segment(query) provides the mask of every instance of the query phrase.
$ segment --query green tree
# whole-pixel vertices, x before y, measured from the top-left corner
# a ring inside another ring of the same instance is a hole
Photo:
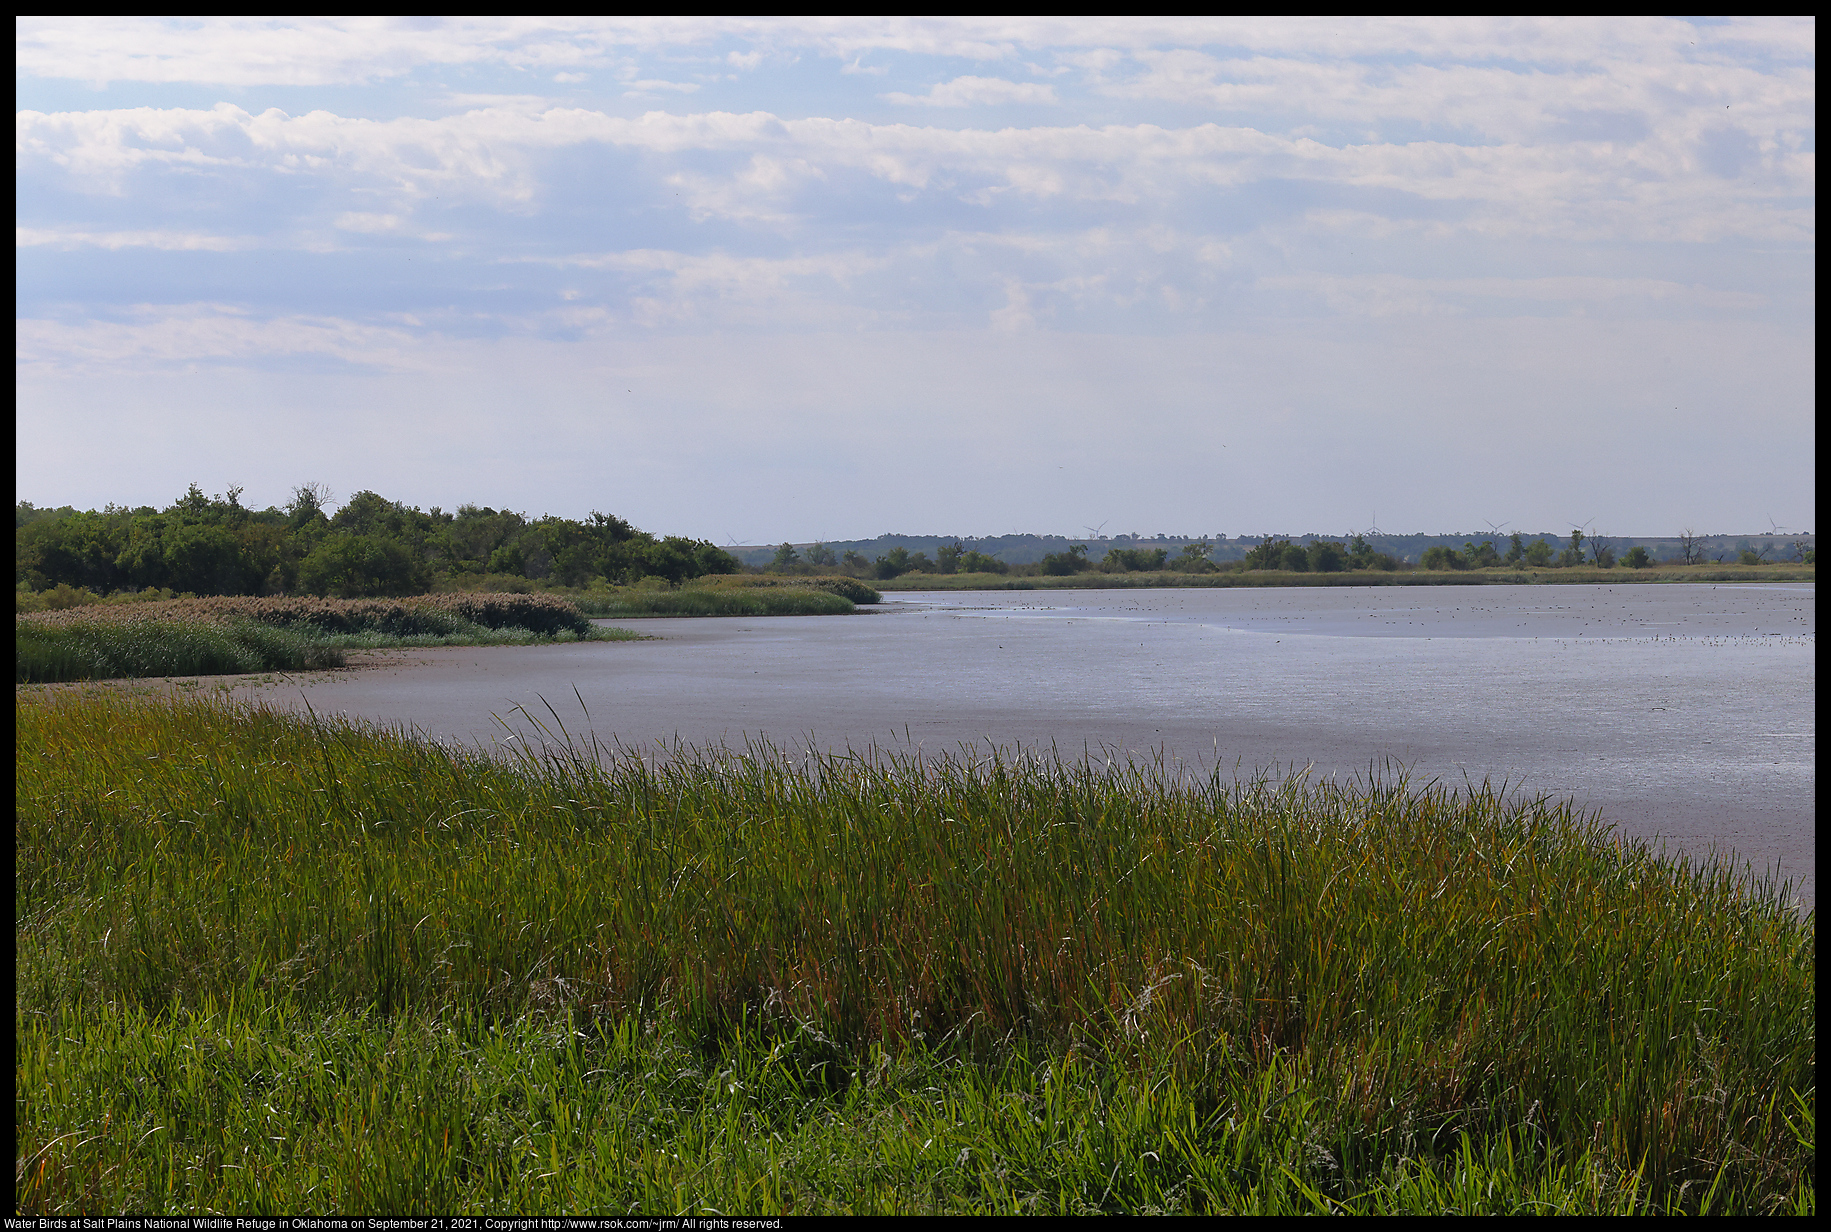
[[[1580,566],[1586,563],[1582,545],[1586,537],[1582,529],[1573,529],[1569,546],[1560,553],[1557,559],[1557,566],[1566,568]]]
[[[1045,554],[1041,562],[1041,572],[1047,575],[1064,576],[1084,571],[1090,567],[1087,557],[1087,547],[1083,544],[1072,544],[1066,552]]]
[[[959,560],[958,569],[963,572],[974,573],[988,573],[1003,574],[1008,572],[1010,566],[1006,562],[975,550],[966,552]]]
[[[1316,540],[1310,546],[1307,553],[1307,562],[1310,569],[1317,572],[1334,572],[1343,571],[1347,566],[1347,556],[1340,545],[1330,540]]]
[[[1177,558],[1170,563],[1169,567],[1180,572],[1197,573],[1205,573],[1218,571],[1218,567],[1211,559],[1213,545],[1206,540],[1185,544]]]
[[[1653,562],[1646,548],[1640,545],[1635,545],[1624,556],[1622,563],[1633,569],[1643,569],[1649,567]]]
[[[1467,562],[1463,556],[1447,545],[1437,544],[1427,549],[1422,556],[1421,563],[1422,567],[1428,570],[1458,570],[1468,568]]]
[[[300,587],[316,595],[345,598],[379,596],[396,596],[423,593],[431,586],[430,568],[400,541],[377,535],[340,531],[327,536],[302,562],[299,573]]]
[[[770,567],[777,570],[789,568],[799,560],[799,554],[792,544],[784,542],[777,548]]]
[[[820,542],[815,542],[809,549],[807,555],[808,562],[816,567],[831,568],[837,564],[837,557],[831,548]]]
[[[1526,549],[1524,557],[1527,564],[1535,568],[1542,568],[1551,566],[1553,562],[1554,548],[1548,541],[1541,537]]]
[[[1286,571],[1297,572],[1309,571],[1310,566],[1310,557],[1308,551],[1300,545],[1287,542],[1280,555],[1278,567]]]
[[[1516,565],[1524,560],[1527,550],[1523,542],[1522,534],[1515,533],[1511,535],[1509,549],[1504,558],[1505,564]]]
[[[929,564],[926,555],[922,553],[912,554],[904,547],[898,546],[878,558],[874,564],[875,575],[881,579],[890,579],[912,571],[918,571]]]
[[[320,483],[309,482],[295,487],[285,510],[288,516],[288,529],[295,533],[317,524],[328,524],[329,519],[324,507],[331,498],[331,490]]]
[[[956,541],[952,543],[940,545],[937,549],[936,558],[936,571],[943,574],[951,574],[955,572],[965,551],[962,543]]]
[[[1166,549],[1111,548],[1101,563],[1103,568],[1108,571],[1126,572],[1137,571],[1158,571],[1164,569],[1168,554]],[[1086,549],[1080,545],[1075,545],[1085,555]]]
[[[1270,570],[1282,568],[1286,550],[1294,545],[1287,539],[1276,539],[1268,534],[1254,547],[1245,554],[1242,563],[1247,570]]]
[[[1465,541],[1464,554],[1469,567],[1476,568],[1496,567],[1502,562],[1500,556],[1491,541],[1484,541],[1479,544]]]
[[[518,576],[524,575],[525,563],[519,542],[509,542],[494,550],[490,555],[487,566],[490,573],[512,574]]]

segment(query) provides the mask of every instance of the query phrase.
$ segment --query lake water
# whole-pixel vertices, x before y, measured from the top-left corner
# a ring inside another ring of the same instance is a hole
[[[874,743],[947,750],[969,743],[1052,747],[1067,757],[1164,753],[1191,763],[1345,776],[1393,761],[1417,778],[1506,780],[1531,793],[1573,797],[1637,836],[1660,836],[1682,850],[1731,849],[1761,870],[1778,869],[1815,902],[1814,755],[1815,587],[1626,585],[1138,590],[901,594],[858,616],[627,621],[660,641],[405,652],[381,667],[271,689],[272,700],[411,727],[440,738],[489,744],[530,728],[517,706],[552,722],[542,698],[574,729],[583,726],[582,698],[597,736],[629,746],[741,743],[759,735],[783,747],[863,748]]]

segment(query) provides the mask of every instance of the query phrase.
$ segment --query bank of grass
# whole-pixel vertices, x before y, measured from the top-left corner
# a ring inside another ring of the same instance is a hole
[[[218,675],[331,668],[344,665],[346,651],[421,646],[522,644],[579,640],[624,640],[638,636],[628,631],[595,627],[575,606],[547,595],[431,595],[409,599],[211,598],[80,606],[16,616],[16,680],[21,684],[132,677]]]
[[[1702,583],[1743,582],[1815,582],[1815,565],[1717,565],[1684,567],[1614,568],[1428,570],[1413,568],[1392,571],[1360,570],[1329,573],[1224,569],[1211,573],[1182,573],[1170,570],[1121,573],[1088,572],[1069,575],[1014,576],[987,573],[963,574],[910,573],[872,583],[883,591],[1001,590],[1063,589],[1337,587]]]
[[[16,1206],[21,1213],[604,1210],[652,1212],[1515,1211],[1812,1211],[1815,1207],[1815,918],[1724,868],[1658,858],[1562,804],[1392,781],[1349,786],[1180,777],[1164,766],[1100,767],[1027,757],[789,757],[771,750],[597,759],[573,741],[511,764],[373,729],[185,699],[71,693],[16,701]]]
[[[878,603],[882,596],[874,589],[848,577],[783,577],[764,575],[733,575],[702,578],[677,588],[656,582],[636,586],[593,589],[571,593],[584,613],[597,617],[838,615],[852,613],[858,603]]]

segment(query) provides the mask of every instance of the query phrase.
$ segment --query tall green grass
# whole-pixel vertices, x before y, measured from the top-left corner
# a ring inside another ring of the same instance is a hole
[[[47,624],[19,620],[16,632],[16,673],[18,682],[52,682],[130,677],[214,675],[340,667],[345,661],[341,648],[307,632],[244,621],[220,624],[180,620],[139,619]]]
[[[774,750],[599,756],[579,733],[513,764],[374,729],[178,699],[77,696],[16,705],[16,1072],[19,1209],[304,1209],[973,1210],[1777,1210],[1813,1205],[1815,918],[1725,867],[1662,859],[1562,804],[1390,780],[1352,785],[1193,779],[1162,765],[1099,766],[1004,754],[793,756]]]
[[[627,640],[639,636],[626,630],[595,628],[575,606],[549,596],[452,594],[404,600],[344,600],[228,597],[77,607],[16,617],[16,679],[20,684],[131,677],[214,675],[340,667],[346,650],[423,646],[520,644],[557,640]]]
[[[579,604],[588,615],[603,617],[685,616],[788,616],[849,614],[855,610],[853,599],[827,590],[799,585],[767,588],[711,587],[685,587],[678,589],[644,589],[638,588],[587,594]]]

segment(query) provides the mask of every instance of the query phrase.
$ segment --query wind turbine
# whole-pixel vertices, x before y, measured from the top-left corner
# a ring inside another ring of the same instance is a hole
[[[1497,525],[1490,520],[1484,519],[1493,534],[1499,536],[1507,525],[1511,525],[1507,521]]]
[[[1089,538],[1098,538],[1101,530],[1110,521],[1110,517],[1097,526],[1089,526],[1083,523],[1083,528],[1089,530]]]

